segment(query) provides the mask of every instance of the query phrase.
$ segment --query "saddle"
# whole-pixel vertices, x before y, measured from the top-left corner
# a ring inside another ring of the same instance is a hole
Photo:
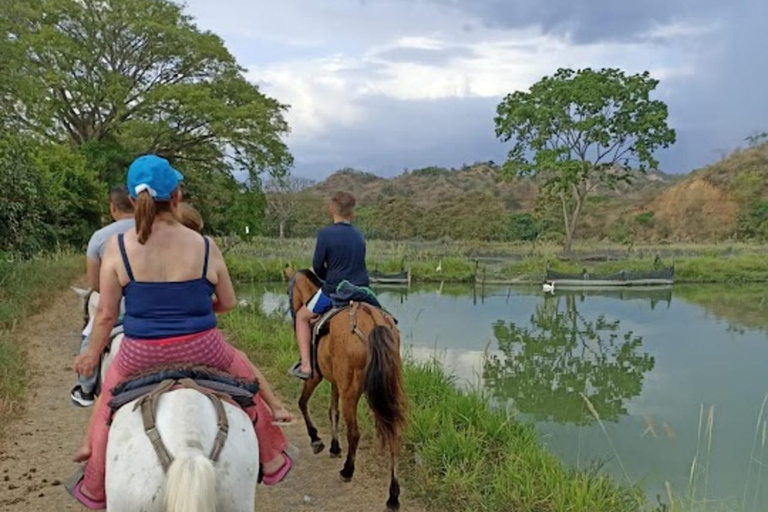
[[[145,371],[131,377],[114,388],[113,397],[109,404],[113,416],[120,407],[136,400],[134,410],[140,409],[145,432],[151,443],[165,472],[169,469],[173,461],[156,428],[156,412],[159,396],[166,392],[181,388],[192,389],[208,397],[216,409],[218,431],[209,457],[213,462],[217,461],[227,439],[229,425],[222,401],[226,401],[241,407],[248,407],[254,405],[254,396],[258,389],[258,383],[235,378],[214,368],[203,366],[179,366],[160,367]]]
[[[393,329],[397,324],[397,320],[387,311],[368,302],[363,303],[354,301],[344,303],[334,302],[333,308],[317,318],[312,326],[311,351],[311,363],[314,370],[321,374],[317,360],[317,350],[322,339],[330,333],[330,320],[339,314],[345,311],[349,311],[349,328],[350,332],[354,333],[365,343],[367,338],[357,325],[357,312],[361,305],[378,309]]]

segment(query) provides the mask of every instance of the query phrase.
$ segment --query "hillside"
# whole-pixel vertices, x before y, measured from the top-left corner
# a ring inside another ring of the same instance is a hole
[[[293,236],[308,236],[326,220],[323,203],[336,190],[349,190],[357,197],[359,206],[358,223],[369,237],[388,239],[473,239],[496,240],[558,239],[562,230],[559,205],[542,208],[538,205],[538,187],[535,180],[526,179],[510,181],[501,180],[493,163],[483,163],[456,169],[432,167],[406,172],[394,178],[382,178],[369,173],[348,169],[337,172],[307,191],[299,218],[291,227]],[[655,172],[637,176],[631,184],[624,184],[616,190],[600,190],[587,201],[577,238],[618,242],[669,241],[716,241],[735,238],[750,239],[768,237],[768,144],[759,147],[738,151],[717,163],[682,177]]]
[[[692,173],[639,206],[636,212],[652,216],[646,235],[658,239],[668,239],[682,241],[712,241],[735,238],[748,239],[765,239],[768,234],[768,143],[759,147],[736,151],[728,157],[717,163]]]

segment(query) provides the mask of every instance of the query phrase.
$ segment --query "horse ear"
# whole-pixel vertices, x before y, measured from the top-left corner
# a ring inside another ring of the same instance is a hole
[[[90,290],[80,288],[72,286],[70,288],[81,298],[85,299],[90,294]]]
[[[284,271],[285,276],[288,280],[292,279],[295,274],[295,270],[289,265],[291,264],[286,264],[286,267]]]

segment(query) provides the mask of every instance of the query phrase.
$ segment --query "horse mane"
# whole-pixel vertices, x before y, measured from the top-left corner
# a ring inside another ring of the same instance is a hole
[[[309,279],[312,284],[318,288],[322,287],[322,282],[312,270],[308,269],[302,269],[297,271],[297,273],[302,275],[308,279]]]

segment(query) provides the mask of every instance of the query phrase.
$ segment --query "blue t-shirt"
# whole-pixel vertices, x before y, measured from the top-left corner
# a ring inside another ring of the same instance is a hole
[[[357,286],[370,286],[369,278],[365,262],[366,252],[365,240],[361,232],[349,223],[343,222],[322,229],[318,232],[313,264],[313,269],[320,279],[325,281],[322,290],[327,295],[334,293],[339,283],[345,280]]]

